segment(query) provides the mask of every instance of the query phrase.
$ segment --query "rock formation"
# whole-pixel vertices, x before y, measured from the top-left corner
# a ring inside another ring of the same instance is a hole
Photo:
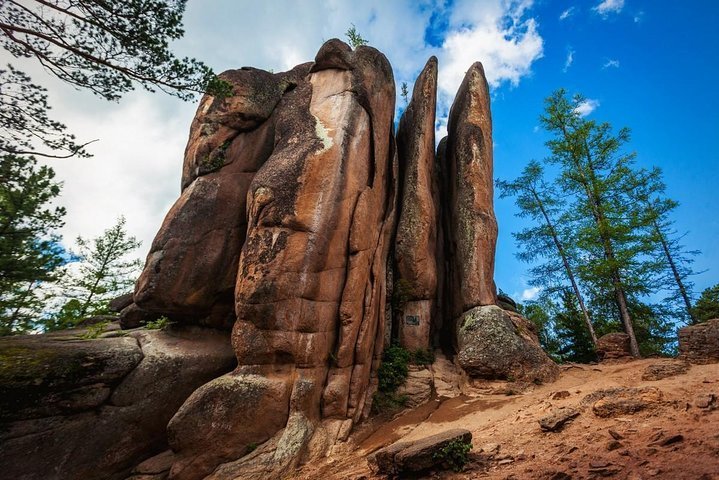
[[[401,197],[398,223],[394,247],[397,275],[394,277],[399,317],[397,321],[399,343],[411,350],[430,348],[433,328],[438,321],[437,302],[437,248],[439,197],[437,178],[435,174],[435,120],[437,85],[437,58],[431,57],[415,82],[412,98],[400,120],[397,135],[397,143],[401,182]]]
[[[431,58],[421,73],[399,126],[396,146],[394,134],[395,88],[391,65],[378,50],[363,45],[355,50],[335,38],[322,45],[314,61],[277,74],[250,68],[227,71],[220,76],[233,86],[229,97],[204,96],[193,121],[184,160],[181,195],[167,215],[153,243],[132,299],[119,301],[124,329],[136,327],[149,318],[168,316],[175,330],[205,332],[207,326],[231,332],[231,347],[238,364],[233,371],[194,357],[196,364],[170,361],[173,344],[157,349],[135,330],[134,339],[114,339],[127,350],[125,361],[109,379],[86,372],[89,383],[76,392],[67,385],[59,396],[81,409],[100,409],[101,422],[115,417],[104,404],[109,397],[114,412],[133,412],[124,423],[149,422],[153,431],[122,436],[122,442],[135,441],[132,455],[112,464],[127,472],[127,459],[158,454],[166,441],[173,453],[149,460],[138,471],[171,465],[171,480],[279,478],[300,463],[325,453],[368,414],[377,385],[377,373],[387,341],[396,341],[409,350],[444,349],[437,361],[451,364],[416,372],[406,391],[419,391],[415,404],[437,392],[458,392],[460,374],[441,375],[461,366],[470,377],[550,381],[558,369],[541,350],[528,320],[499,308],[493,278],[497,226],[493,211],[492,138],[488,86],[480,63],[469,68],[450,113],[448,131],[435,156],[436,58]],[[53,417],[65,400],[45,406],[21,402],[12,410]],[[174,394],[166,384],[180,366],[191,372]],[[143,402],[144,389],[159,392],[143,411],[132,410]],[[83,478],[113,478],[100,468],[97,475],[80,469]],[[166,424],[167,437],[156,432]]]
[[[693,363],[698,364],[719,363],[719,319],[712,319],[705,322],[681,328],[678,333],[679,341],[679,357]]]
[[[434,136],[438,61],[431,57],[415,84],[412,98],[399,124],[396,149],[393,128],[395,88],[391,68],[384,55],[369,46],[353,50],[337,39],[323,44],[314,61],[278,75],[249,68],[223,73],[222,77],[233,85],[233,97],[203,98],[192,126],[183,169],[182,195],[165,219],[136,288],[134,308],[169,316],[175,321],[223,327],[233,323],[232,344],[239,364],[235,371],[201,386],[182,406],[168,425],[169,443],[177,455],[171,479],[201,479],[225,462],[224,475],[251,476],[250,471],[277,474],[342,437],[369,412],[381,354],[389,337],[411,350],[458,345],[460,364],[490,336],[475,335],[492,328],[476,322],[473,338],[458,338],[457,324],[466,326],[477,308],[497,304],[493,275],[497,228],[493,210],[492,144],[488,89],[481,63],[470,67],[450,113],[449,135],[436,159]],[[519,377],[549,381],[557,371],[519,321],[508,321],[490,351],[502,354],[501,367],[491,355],[474,355],[469,373],[492,378]],[[242,463],[249,446],[269,444],[267,454]],[[391,295],[394,312],[385,321],[385,304]]]

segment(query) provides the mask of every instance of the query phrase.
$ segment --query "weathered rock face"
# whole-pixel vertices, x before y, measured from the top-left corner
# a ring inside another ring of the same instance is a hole
[[[508,312],[497,306],[492,305],[474,308],[463,314],[458,325],[458,342],[459,352],[457,357],[459,365],[471,376],[490,379],[509,379],[546,382],[555,380],[560,372],[557,365],[548,358],[541,348],[529,322],[519,315]]]
[[[190,131],[190,137],[185,153],[182,181],[182,194],[168,213],[151,247],[145,267],[136,285],[134,300],[143,310],[168,315],[175,321],[229,328],[234,324],[233,298],[240,252],[245,241],[247,226],[247,193],[254,175],[272,153],[275,138],[274,123],[270,118],[284,92],[293,88],[309,70],[309,63],[285,73],[275,75],[261,70],[246,68],[223,73],[222,78],[233,85],[233,95],[225,98],[203,97]]]
[[[403,297],[398,324],[399,344],[411,350],[430,348],[431,332],[437,313],[437,245],[439,202],[439,195],[435,172],[435,120],[437,85],[437,58],[431,57],[415,82],[412,98],[400,121],[397,133],[397,145],[401,179],[401,194],[400,210],[394,248],[397,273],[395,279]]]
[[[450,269],[451,313],[455,318],[474,307],[485,305],[495,305],[497,301],[494,279],[494,258],[497,235],[497,225],[493,209],[493,148],[489,90],[481,63],[477,62],[470,67],[458,91],[451,109],[448,122],[448,134],[442,166],[448,171],[448,192],[452,214],[449,227]]]
[[[240,366],[233,373],[205,385],[193,395],[173,419],[169,427],[171,445],[180,458],[172,468],[173,479],[196,478],[209,474],[217,465],[245,455],[248,445],[264,442],[284,428],[275,452],[289,461],[298,456],[310,440],[316,424],[326,418],[356,421],[366,415],[373,390],[369,381],[383,349],[386,263],[394,221],[396,162],[392,135],[394,84],[391,69],[385,57],[374,48],[362,47],[354,51],[338,40],[325,43],[307,74],[282,96],[271,115],[274,134],[271,151],[247,187],[247,235],[239,261],[235,290],[236,322],[233,331],[233,346]]]
[[[630,339],[628,335],[624,333],[615,332],[604,335],[598,339],[596,348],[598,359],[602,362],[608,362],[627,361],[634,358],[631,353],[630,344]]]
[[[678,334],[679,338],[679,357],[688,361],[696,364],[719,363],[719,319],[713,319],[699,324],[685,327],[679,330]]]
[[[234,368],[235,360],[227,333],[191,327],[169,331],[135,331],[124,337],[87,340],[77,337],[78,331],[44,335],[32,335],[0,339],[0,450],[3,478],[121,479],[141,460],[167,448],[165,429],[170,417],[197,387]]]

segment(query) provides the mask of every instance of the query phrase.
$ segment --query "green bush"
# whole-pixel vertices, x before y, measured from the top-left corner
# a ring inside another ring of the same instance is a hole
[[[433,364],[435,359],[434,352],[430,349],[416,349],[411,354],[411,363],[414,365],[418,365],[427,366]]]
[[[86,332],[80,336],[84,339],[94,339],[98,338],[101,334],[105,332],[106,327],[108,326],[109,322],[105,321],[91,325],[87,327]]]
[[[411,356],[410,352],[398,345],[393,345],[388,348],[384,352],[381,365],[378,371],[378,379],[379,383],[378,388],[380,392],[389,393],[393,392],[404,383],[408,375],[408,367],[410,362]]]
[[[471,443],[466,443],[459,439],[454,439],[433,455],[434,460],[439,461],[446,465],[456,472],[461,472],[469,460],[468,454],[472,447]]]
[[[166,316],[162,316],[155,320],[147,321],[144,326],[146,329],[153,330],[163,330],[167,328],[172,322]]]
[[[374,394],[372,406],[372,411],[376,414],[395,411],[407,405],[408,398],[406,395],[400,395],[395,391],[405,382],[408,375],[408,367],[412,356],[409,351],[397,345],[393,345],[386,349],[383,355],[382,362],[378,370],[378,391]]]

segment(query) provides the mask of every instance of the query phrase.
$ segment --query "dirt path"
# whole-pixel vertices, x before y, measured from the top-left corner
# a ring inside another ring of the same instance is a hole
[[[308,479],[374,479],[365,460],[368,454],[395,441],[417,439],[452,428],[466,428],[473,432],[473,454],[464,472],[431,472],[422,478],[554,479],[559,480],[608,477],[622,479],[688,479],[719,480],[719,409],[700,408],[701,399],[712,394],[719,398],[719,364],[692,366],[687,373],[656,381],[643,381],[642,374],[649,365],[668,362],[664,360],[648,359],[617,365],[567,365],[557,383],[543,385],[533,385],[525,392],[513,395],[482,394],[484,385],[466,389],[465,395],[450,399],[435,399],[388,422],[370,422],[350,437],[346,444],[339,445],[326,461],[306,466],[293,478]],[[662,400],[636,413],[602,418],[593,413],[591,406],[582,405],[581,400],[593,391],[619,387],[657,387],[661,392]],[[580,409],[580,415],[558,432],[542,432],[537,421],[555,408],[564,406]]]

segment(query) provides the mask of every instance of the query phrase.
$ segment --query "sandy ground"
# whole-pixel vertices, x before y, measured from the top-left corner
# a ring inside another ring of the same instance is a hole
[[[357,430],[345,444],[339,445],[327,459],[303,467],[293,478],[304,479],[376,479],[367,466],[366,455],[396,441],[417,439],[452,428],[467,428],[473,433],[473,451],[463,473],[436,471],[415,478],[460,479],[486,478],[491,479],[544,479],[561,480],[590,478],[645,479],[686,479],[719,480],[719,408],[700,408],[701,397],[712,394],[719,398],[719,364],[693,365],[687,373],[655,381],[642,381],[642,374],[647,366],[669,360],[646,359],[616,365],[564,365],[560,379],[551,384],[532,385],[520,393],[490,394],[491,388],[502,390],[502,384],[483,384],[465,389],[465,395],[450,399],[437,399],[400,415],[391,420],[374,419]],[[662,400],[637,413],[605,418],[596,417],[590,406],[583,406],[581,400],[592,392],[613,387],[656,387],[662,392]],[[581,414],[558,432],[542,432],[538,420],[562,405],[581,409]]]

